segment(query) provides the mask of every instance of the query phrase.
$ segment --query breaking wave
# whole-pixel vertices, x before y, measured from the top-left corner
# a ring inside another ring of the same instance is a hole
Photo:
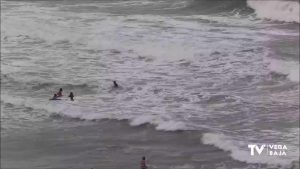
[[[242,0],[216,0],[212,1],[206,0],[197,0],[199,1],[194,1],[187,8],[191,10],[195,9],[199,11],[203,14],[212,13],[219,13],[233,11],[238,11],[242,13],[248,14],[255,13],[258,18],[264,19],[268,19],[276,21],[291,22],[295,22],[299,23],[299,1],[279,0],[246,0],[248,1]]]
[[[295,82],[299,82],[299,63],[298,63],[294,61],[287,61],[271,59],[267,59],[269,63],[269,64],[268,68],[273,72],[275,72],[281,74],[286,75],[288,79]]]
[[[184,14],[195,15],[199,14],[201,15],[210,14],[231,13],[236,14],[236,13],[252,15],[253,13],[259,18],[263,19],[267,19],[277,21],[290,22],[294,22],[299,23],[299,1],[283,0],[212,0],[175,0],[153,1],[149,0],[137,1],[125,1],[113,0],[111,1],[97,0],[88,2],[100,2],[101,4],[100,8],[103,7],[109,7],[111,11],[109,12],[115,12],[126,11],[134,8],[138,11],[142,10],[144,13],[156,11],[157,12],[167,13]],[[89,5],[82,8],[88,8],[95,11],[99,10],[99,6],[93,6]],[[51,36],[58,37],[61,35],[53,35]]]
[[[61,117],[71,118],[83,120],[101,120],[105,119],[118,120],[127,120],[131,126],[140,126],[146,124],[150,124],[154,126],[156,130],[165,131],[175,131],[188,130],[185,123],[178,121],[174,120],[170,117],[164,116],[154,116],[149,115],[133,116],[124,114],[123,116],[118,113],[110,112],[100,112],[96,109],[90,108],[83,105],[78,101],[71,102],[66,98],[64,98],[60,101],[50,101],[46,102],[31,98],[13,97],[2,93],[1,97],[1,101],[5,104],[10,104],[16,106],[23,106],[27,108],[33,108],[31,109],[41,110],[45,111],[50,114],[49,116],[54,118]]]
[[[248,6],[254,9],[257,16],[257,17],[261,18],[287,22],[295,22],[299,23],[299,1],[289,1],[271,0],[248,0],[247,2]]]
[[[242,13],[250,14],[254,12],[258,18],[264,19],[268,19],[276,21],[290,22],[294,22],[299,23],[299,1],[279,0],[249,0],[245,1],[241,0],[216,0],[212,1],[204,0],[198,0],[190,4],[190,9],[195,9],[200,10],[205,13],[219,13],[233,11],[238,11]]]

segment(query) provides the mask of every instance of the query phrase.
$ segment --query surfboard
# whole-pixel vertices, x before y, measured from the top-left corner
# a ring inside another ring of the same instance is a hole
[[[53,99],[48,99],[53,101],[58,100],[62,100],[60,99],[55,98],[57,99],[55,99],[51,98]]]

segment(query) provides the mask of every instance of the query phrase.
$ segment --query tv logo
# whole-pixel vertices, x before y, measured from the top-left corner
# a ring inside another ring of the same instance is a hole
[[[248,148],[252,149],[251,150],[250,155],[253,156],[254,156],[254,150],[256,150],[259,156],[261,154],[264,149],[266,145],[261,145],[261,147],[257,146],[259,145],[250,144],[249,146],[248,144]]]
[[[253,156],[255,155],[255,151],[258,155],[260,155],[264,152],[266,155],[273,156],[286,156],[287,147],[286,145],[282,145],[268,144],[270,145],[265,144],[259,145],[261,146],[254,144],[249,144],[248,147],[250,150],[250,155]]]

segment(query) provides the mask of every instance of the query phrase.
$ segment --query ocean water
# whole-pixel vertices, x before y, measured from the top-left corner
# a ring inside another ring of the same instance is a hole
[[[149,168],[158,169],[250,169],[299,168],[299,1],[213,0],[82,0],[6,1],[1,0],[1,169],[133,169],[138,168],[141,157],[146,156]],[[288,148],[286,156],[251,155],[247,144],[284,144]],[[62,87],[64,96],[61,101],[49,101],[49,98]],[[75,102],[69,101],[67,95],[72,91],[75,96]],[[114,79],[119,83],[119,89],[112,88]]]

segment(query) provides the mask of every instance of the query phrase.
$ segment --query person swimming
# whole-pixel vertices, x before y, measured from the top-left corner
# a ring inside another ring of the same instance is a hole
[[[116,88],[120,87],[119,86],[116,81],[113,81],[114,87]]]
[[[62,97],[63,96],[62,91],[63,93],[63,89],[61,87],[58,93],[57,92],[57,97]]]
[[[146,164],[146,160],[145,156],[143,156],[141,162],[141,169],[147,169],[148,168]]]
[[[70,92],[69,96],[67,96],[71,98],[69,99],[72,101],[74,101],[74,96],[73,92]]]

